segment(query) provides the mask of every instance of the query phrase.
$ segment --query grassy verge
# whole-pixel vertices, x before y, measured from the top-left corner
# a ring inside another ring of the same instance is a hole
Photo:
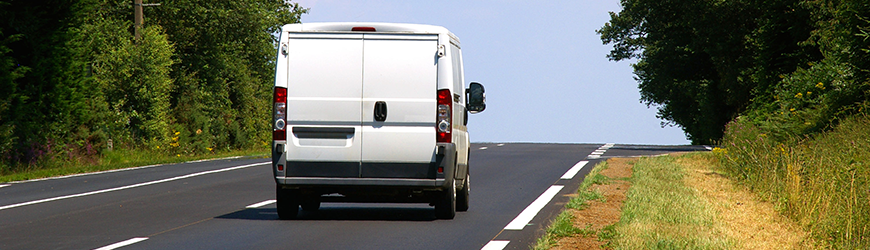
[[[632,159],[609,159],[607,163],[597,165],[578,191],[577,198],[571,200],[563,211],[551,224],[534,249],[591,249],[596,248],[619,249],[812,249],[826,246],[808,238],[809,233],[803,230],[793,221],[778,213],[773,203],[763,201],[747,188],[738,184],[726,175],[718,157],[713,153],[694,153],[685,155]]]
[[[731,249],[734,245],[733,241],[718,232],[716,214],[709,203],[699,195],[697,191],[683,182],[687,174],[685,169],[675,162],[676,157],[664,156],[666,157],[646,158],[638,161],[633,168],[634,172],[631,178],[632,187],[628,192],[620,220],[609,232],[613,237],[610,246],[616,249]]]
[[[94,172],[126,168],[159,164],[177,163],[198,160],[240,156],[265,157],[268,150],[264,149],[247,149],[222,152],[211,154],[190,156],[188,155],[169,155],[162,153],[157,153],[144,150],[123,150],[107,151],[98,159],[86,161],[82,160],[64,161],[47,161],[22,168],[18,171],[0,173],[0,183],[25,180]]]
[[[796,221],[818,241],[825,242],[835,249],[870,249],[870,178],[870,117],[860,115],[846,119],[830,131],[809,137],[793,138],[775,138],[751,122],[739,119],[728,126],[722,148],[715,150],[728,174],[739,180],[763,198],[774,203],[778,211]]]

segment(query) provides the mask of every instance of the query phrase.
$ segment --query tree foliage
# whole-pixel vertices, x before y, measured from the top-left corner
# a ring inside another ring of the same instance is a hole
[[[296,4],[279,0],[164,0],[157,6],[145,7],[145,24],[137,41],[132,35],[133,8],[129,0],[64,0],[8,1],[0,0],[0,155],[4,164],[33,163],[48,158],[96,158],[113,143],[114,147],[145,148],[159,152],[178,154],[206,153],[218,149],[246,148],[263,143],[268,139],[268,103],[274,72],[275,34],[283,24],[297,22],[306,10]]]
[[[868,2],[856,0],[749,0],[728,1],[708,0],[699,1],[680,0],[621,0],[622,10],[618,13],[611,13],[611,20],[598,31],[604,44],[613,44],[613,49],[607,57],[612,60],[638,59],[633,66],[643,102],[658,109],[658,115],[665,123],[682,127],[690,140],[696,144],[714,144],[722,137],[725,125],[739,115],[746,115],[755,120],[795,127],[787,132],[793,134],[811,133],[826,127],[867,97],[868,54],[860,50],[868,48],[867,38],[858,36],[868,27]],[[835,82],[851,86],[836,89],[845,91],[833,93],[830,87],[825,98],[817,97],[822,91],[815,91],[816,104],[804,101],[800,107],[783,95],[797,96],[797,90],[815,86],[818,80],[829,86]],[[800,125],[808,119],[812,119],[811,125]]]

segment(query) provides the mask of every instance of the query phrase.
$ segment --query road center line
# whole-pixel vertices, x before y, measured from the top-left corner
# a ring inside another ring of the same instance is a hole
[[[501,250],[505,248],[510,242],[511,241],[501,240],[493,240],[489,242],[480,250]]]
[[[134,244],[149,239],[146,237],[136,237],[138,238],[133,238],[128,240],[116,243],[106,246],[95,249],[96,250],[110,250]]]
[[[587,164],[588,164],[588,161],[581,161],[577,163],[562,176],[561,179],[573,179],[576,174]]]
[[[553,185],[548,189],[525,209],[512,221],[503,229],[508,230],[522,230],[538,213],[542,209],[546,206],[549,202],[564,186],[560,185]]]
[[[267,200],[262,202],[261,202],[250,205],[245,208],[257,208],[271,204],[276,202],[276,200]]]
[[[159,180],[129,185],[125,186],[94,191],[83,193],[69,195],[49,198],[38,200],[4,206],[0,206],[0,210],[1,210],[48,202],[79,197],[92,195],[116,191],[151,185],[167,182],[199,176],[204,175],[229,171],[241,169],[256,166],[269,164],[272,162],[260,162],[262,163],[257,163],[233,167],[195,173]]]

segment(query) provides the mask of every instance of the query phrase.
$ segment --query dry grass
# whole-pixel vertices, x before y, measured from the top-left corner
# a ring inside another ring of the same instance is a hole
[[[718,161],[705,154],[696,154],[689,157],[678,158],[677,163],[686,168],[688,175],[685,179],[686,185],[697,190],[700,196],[710,204],[717,213],[716,231],[720,231],[729,238],[736,240],[738,249],[802,249],[813,248],[812,242],[808,240],[809,234],[801,229],[795,222],[777,213],[772,203],[762,201],[745,187],[736,185],[714,169]]]

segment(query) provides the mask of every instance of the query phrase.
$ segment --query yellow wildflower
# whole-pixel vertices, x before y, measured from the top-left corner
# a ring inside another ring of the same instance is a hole
[[[803,97],[803,94],[802,93],[798,93],[795,95],[796,96],[794,97],[799,99]]]
[[[824,84],[821,82],[820,82],[816,85],[815,86],[815,87],[820,89],[824,90],[825,88]]]
[[[177,131],[173,134],[177,136],[180,135],[180,132]]]

